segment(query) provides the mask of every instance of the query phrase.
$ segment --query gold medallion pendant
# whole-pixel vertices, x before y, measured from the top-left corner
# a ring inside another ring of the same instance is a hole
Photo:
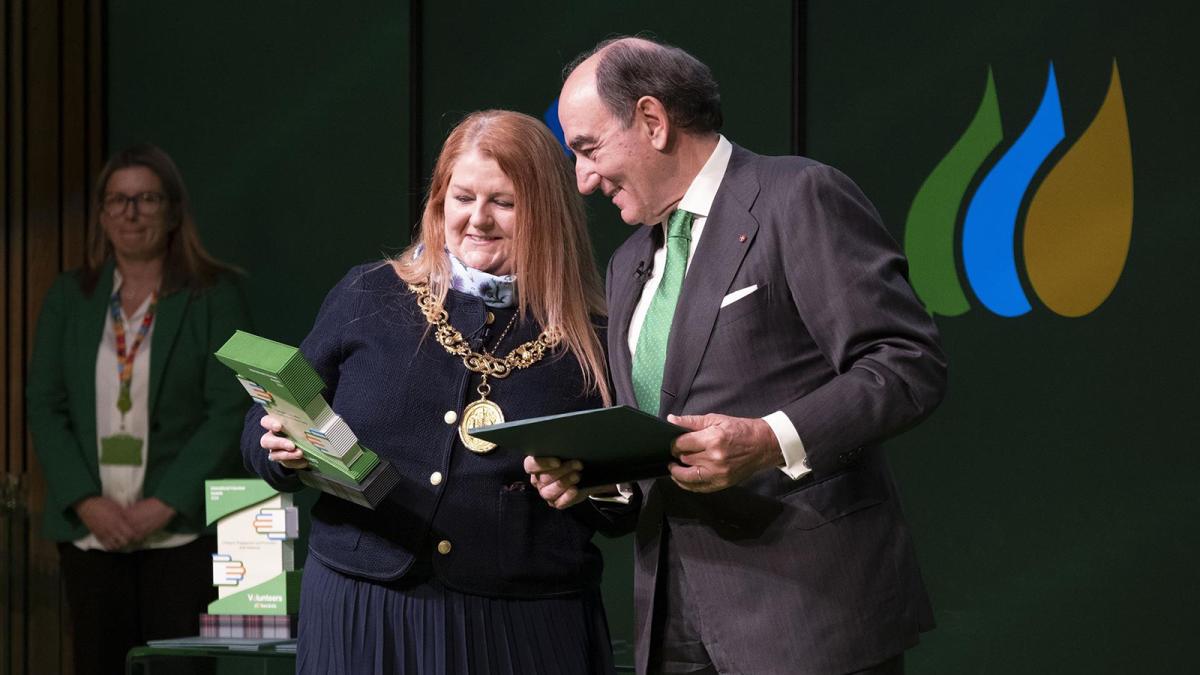
[[[527,368],[537,363],[560,342],[560,333],[555,330],[544,330],[534,339],[517,346],[503,358],[495,357],[488,348],[476,353],[461,333],[450,324],[448,314],[432,296],[427,283],[407,285],[416,296],[417,302],[428,323],[434,328],[434,338],[449,354],[460,357],[469,371],[481,374],[481,382],[477,388],[480,398],[465,407],[459,427],[459,438],[469,450],[478,454],[487,454],[495,448],[495,444],[470,435],[472,429],[504,422],[504,416],[499,405],[486,399],[491,390],[487,377],[504,379],[514,371]],[[516,322],[519,313],[515,312],[491,349],[498,347]]]
[[[497,446],[493,443],[473,436],[469,433],[473,428],[488,426],[504,422],[504,416],[499,406],[494,402],[481,398],[469,404],[464,410],[459,428],[460,439],[469,450],[478,454],[487,454]]]

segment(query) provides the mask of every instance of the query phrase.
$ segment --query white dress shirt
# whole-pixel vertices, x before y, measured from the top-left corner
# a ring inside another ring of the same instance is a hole
[[[149,392],[151,344],[155,326],[152,322],[134,358],[130,390],[132,407],[126,415],[124,432],[143,440],[140,464],[134,466],[99,463],[99,474],[103,496],[111,499],[123,507],[128,507],[141,499],[148,457],[149,429]],[[96,359],[95,386],[97,446],[95,450],[99,459],[102,438],[121,432],[121,414],[117,407],[119,383],[116,338],[111,311],[106,311],[106,320]],[[146,540],[125,549],[167,548],[184,545],[196,539],[198,535],[161,532],[151,534]],[[121,312],[126,338],[126,349],[131,348],[150,303],[149,296],[132,315],[126,316],[123,307]],[[106,550],[93,533],[73,542],[77,548]],[[122,282],[121,272],[114,270],[113,292],[118,293]]]
[[[699,243],[713,202],[725,175],[732,152],[732,145],[724,136],[719,136],[718,144],[680,201],[678,208],[694,214],[691,230],[691,238],[685,275],[691,271],[691,261]],[[780,470],[792,478],[798,478],[811,471],[804,463],[806,456],[804,445],[790,419],[780,410],[761,418],[770,426],[780,445],[785,463]],[[631,356],[635,354],[639,336],[653,297],[660,281],[666,263],[666,246],[660,246],[654,254],[651,275],[645,284],[629,324],[628,345]],[[748,293],[733,295],[731,301],[736,301]]]

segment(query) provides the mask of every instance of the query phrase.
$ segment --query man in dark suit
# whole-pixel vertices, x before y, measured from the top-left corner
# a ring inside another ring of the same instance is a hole
[[[628,224],[644,224],[615,253],[608,268],[609,358],[617,399],[692,430],[675,441],[670,477],[638,483],[631,498],[641,500],[635,559],[636,665],[641,673],[903,673],[903,652],[933,625],[932,613],[881,441],[919,422],[935,408],[943,394],[946,367],[935,326],[906,281],[906,263],[873,207],[853,182],[834,169],[802,157],[762,157],[732,144],[718,133],[721,123],[719,93],[708,68],[681,49],[625,37],[603,43],[573,65],[563,87],[558,111],[567,142],[574,151],[580,192],[608,195]],[[561,509],[587,496],[576,488],[578,463],[528,459],[526,465],[545,500]]]

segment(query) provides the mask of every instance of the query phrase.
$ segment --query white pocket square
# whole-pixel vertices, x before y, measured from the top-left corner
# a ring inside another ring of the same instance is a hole
[[[723,298],[720,307],[723,308],[749,295],[758,289],[758,285],[756,284],[741,289],[728,294]]]

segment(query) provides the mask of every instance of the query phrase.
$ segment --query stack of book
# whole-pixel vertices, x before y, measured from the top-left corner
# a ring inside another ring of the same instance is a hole
[[[263,638],[288,639],[297,637],[297,615],[224,615],[200,614],[200,636],[208,638]]]
[[[301,481],[315,488],[369,508],[375,508],[398,483],[399,476],[393,467],[368,449],[360,445],[357,437],[321,396],[325,383],[296,348],[238,330],[215,354],[216,358],[235,372],[239,380],[251,397],[282,423],[284,433],[304,454],[311,468],[297,472]]]

